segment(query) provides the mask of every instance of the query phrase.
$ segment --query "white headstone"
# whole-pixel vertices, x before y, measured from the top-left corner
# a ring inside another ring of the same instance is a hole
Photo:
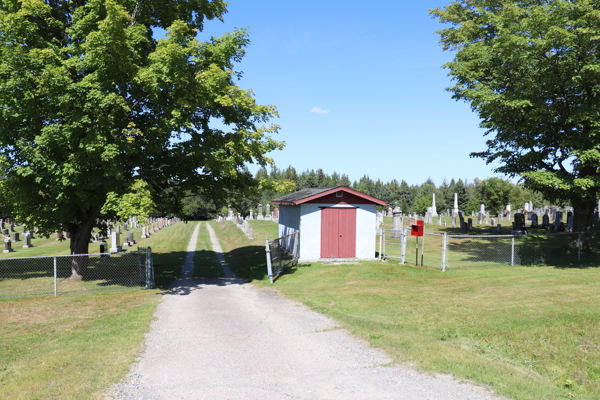
[[[116,253],[121,251],[120,238],[120,233],[118,232],[112,232],[111,239],[111,247],[110,252],[112,253]]]
[[[432,196],[432,203],[431,212],[431,216],[434,217],[438,215],[437,213],[436,204],[435,193],[433,193]]]

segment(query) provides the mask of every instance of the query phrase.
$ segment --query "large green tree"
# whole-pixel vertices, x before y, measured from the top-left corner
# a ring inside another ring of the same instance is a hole
[[[277,114],[275,107],[256,104],[252,91],[242,89],[233,83],[242,76],[233,66],[242,59],[248,42],[246,31],[240,30],[204,41],[197,38],[206,19],[223,19],[227,3],[221,0],[166,0],[148,1],[117,0],[61,1],[0,1],[0,153],[7,173],[3,188],[12,201],[11,216],[38,228],[47,235],[63,226],[70,231],[72,254],[87,254],[91,231],[101,218],[112,217],[101,212],[109,193],[126,194],[135,179],[146,181],[156,204],[176,210],[185,192],[201,186],[204,192],[215,198],[226,193],[222,188],[238,189],[252,182],[252,176],[241,168],[245,163],[256,162],[265,165],[271,161],[265,154],[284,145],[268,137],[278,129],[276,125],[261,126]],[[73,275],[83,274],[85,268],[75,256]],[[167,37],[159,40],[153,36],[157,28],[165,29]],[[213,120],[219,121],[226,129],[214,129]]]
[[[600,2],[590,0],[462,0],[453,2],[442,9],[430,10],[431,14],[450,27],[439,30],[442,48],[455,53],[453,60],[445,65],[456,84],[448,89],[456,100],[467,100],[482,119],[481,125],[489,137],[486,151],[472,153],[472,157],[481,157],[489,163],[496,161],[500,166],[495,170],[512,176],[521,175],[526,187],[539,191],[550,201],[569,201],[574,208],[576,231],[591,230],[596,199],[600,183]]]

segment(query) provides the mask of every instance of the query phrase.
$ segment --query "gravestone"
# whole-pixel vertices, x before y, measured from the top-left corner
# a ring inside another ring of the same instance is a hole
[[[568,229],[572,231],[574,224],[574,216],[570,212],[568,213],[572,215],[569,215],[567,218],[567,223]]]
[[[23,248],[28,248],[32,247],[31,242],[31,234],[28,232],[27,231],[24,235],[24,243]]]
[[[13,251],[12,247],[12,243],[10,238],[9,237],[5,237],[4,240],[4,248],[3,253],[9,253]]]
[[[549,224],[550,219],[548,214],[544,214],[546,215],[543,215],[543,227],[546,228],[550,225]]]
[[[2,231],[4,236],[5,236],[9,235],[10,231],[9,233],[9,229],[3,229],[3,231]]]
[[[499,223],[496,227],[496,232],[499,233],[501,232],[501,229],[502,227]]]
[[[438,215],[438,220],[437,218],[438,225],[442,226],[441,225],[442,218],[441,215]]]
[[[435,193],[432,193],[432,202],[431,213],[431,217],[434,217],[438,215],[436,207],[436,204]]]
[[[4,230],[5,228],[5,223],[3,218],[0,222],[0,229]]]
[[[404,217],[402,213],[400,212],[393,212],[393,215],[392,238],[400,238],[402,235],[402,231],[404,227]]]
[[[555,214],[555,226],[558,227],[562,221],[562,212],[560,211],[556,211]]]
[[[538,223],[538,215],[536,213],[532,213],[531,218],[531,226],[533,227],[537,227]]]
[[[472,218],[468,218],[468,230],[472,230]]]
[[[460,234],[462,235],[466,235],[468,231],[468,224],[466,222],[462,222],[461,225],[460,230]]]
[[[491,220],[491,225],[495,226],[496,224],[496,220],[497,219],[493,218]],[[487,222],[486,223],[487,225]]]
[[[257,218],[258,220],[262,220],[264,219],[263,212],[263,208],[262,204],[259,204],[258,207],[258,214]]]
[[[393,210],[390,206],[387,210],[387,216],[389,217],[393,217]]]
[[[11,240],[12,242],[16,242],[20,241],[19,233],[17,232],[11,232]]]
[[[117,253],[122,251],[121,245],[120,242],[120,233],[118,232],[112,232],[111,239],[111,247],[110,252],[113,253]]]
[[[249,217],[250,220],[253,220],[254,219],[253,214],[253,210],[250,210]]]
[[[452,219],[452,228],[456,228],[456,224],[457,214],[456,216],[453,212]]]
[[[397,206],[397,208],[396,206],[393,210],[393,213],[400,213],[402,212],[401,208]]]
[[[15,226],[14,222],[11,221],[10,230],[11,232],[15,232]]]
[[[458,211],[458,206],[457,193],[454,193],[454,202],[453,206],[452,213],[453,216],[457,215],[459,210]]]
[[[485,208],[484,204],[480,204],[480,213],[481,215],[485,214]]]

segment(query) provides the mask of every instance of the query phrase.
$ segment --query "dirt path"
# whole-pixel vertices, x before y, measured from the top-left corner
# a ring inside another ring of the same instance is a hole
[[[436,378],[416,372],[410,368],[385,366],[391,360],[338,327],[334,321],[299,304],[282,298],[276,292],[254,288],[240,279],[228,278],[205,280],[185,277],[177,283],[157,309],[156,318],[146,339],[146,349],[124,382],[111,390],[107,399],[256,399],[264,400],[287,399],[353,399],[440,399],[482,400],[495,398],[483,389],[467,384],[462,384],[446,376]]]
[[[224,272],[224,276],[227,278],[233,278],[234,275],[229,268],[225,260],[224,255],[219,242],[217,238],[214,230],[208,222],[206,225],[208,230],[211,241],[213,251],[216,253],[216,257],[218,261],[219,261]]]

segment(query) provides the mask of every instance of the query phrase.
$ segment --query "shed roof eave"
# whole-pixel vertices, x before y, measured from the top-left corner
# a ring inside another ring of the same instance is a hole
[[[337,186],[327,190],[314,195],[292,201],[282,201],[274,200],[272,204],[285,205],[289,205],[294,206],[302,204],[331,194],[341,190],[348,193],[372,202],[378,205],[387,207],[388,203],[384,201],[349,188],[345,186]]]

